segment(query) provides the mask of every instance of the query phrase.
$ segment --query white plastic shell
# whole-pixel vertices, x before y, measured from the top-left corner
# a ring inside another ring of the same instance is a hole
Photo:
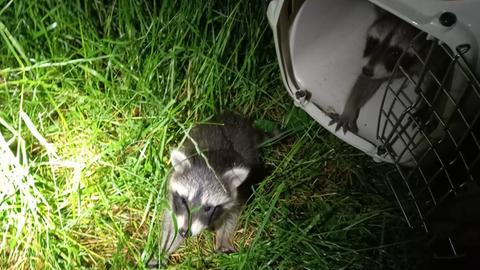
[[[305,111],[325,128],[341,139],[371,156],[378,161],[392,162],[393,158],[377,150],[381,144],[376,134],[379,123],[379,114],[386,83],[382,85],[376,93],[360,111],[357,123],[359,130],[357,135],[350,132],[335,131],[335,125],[329,126],[330,118],[327,113],[336,112],[340,114],[356,78],[359,74],[363,65],[362,57],[367,29],[376,17],[372,3],[394,14],[418,28],[444,42],[454,51],[460,45],[469,44],[471,48],[465,56],[478,75],[480,64],[478,54],[480,30],[476,11],[480,11],[480,1],[466,0],[449,1],[441,0],[374,0],[370,1],[364,0],[306,0],[294,15],[294,19],[288,22],[288,34],[280,33],[282,29],[279,25],[287,20],[283,5],[291,5],[293,1],[283,0],[272,0],[269,5],[267,15],[274,34],[277,56],[279,61],[284,84],[297,105]],[[455,14],[457,18],[454,24],[447,27],[439,23],[439,18],[446,10]],[[307,99],[296,93],[305,89],[310,95]],[[405,93],[413,99],[416,95],[412,89],[406,89]],[[407,154],[400,163],[409,164],[410,159]],[[392,81],[394,85],[400,82]],[[402,148],[394,151],[401,152]]]

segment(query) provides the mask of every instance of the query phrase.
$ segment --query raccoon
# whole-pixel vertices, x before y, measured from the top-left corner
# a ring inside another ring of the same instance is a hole
[[[232,244],[232,237],[234,233],[238,218],[245,203],[251,194],[251,186],[263,178],[263,163],[260,157],[259,147],[265,135],[255,128],[249,120],[237,114],[227,113],[215,117],[213,123],[200,124],[192,129],[183,148],[172,150],[170,159],[174,170],[169,179],[169,194],[172,213],[164,212],[162,238],[161,245],[166,256],[175,251],[185,238],[197,235],[206,229],[215,231],[216,238],[215,249],[220,252],[234,252],[235,248]],[[152,260],[147,266],[154,267],[158,266],[157,260]],[[162,258],[164,264],[166,258]]]
[[[343,128],[344,134],[348,130],[357,134],[358,130],[356,122],[360,110],[365,104],[375,93],[382,83],[389,79],[392,75],[395,66],[401,56],[401,66],[408,72],[414,72],[419,65],[415,55],[409,48],[411,45],[417,51],[423,50],[427,44],[426,40],[414,39],[421,31],[389,13],[378,8],[376,8],[377,17],[370,27],[368,28],[366,42],[364,49],[363,56],[366,64],[362,67],[361,72],[356,81],[348,97],[341,116],[336,113],[329,114],[332,119],[329,125],[337,123],[335,131]],[[412,39],[417,42],[411,44]]]

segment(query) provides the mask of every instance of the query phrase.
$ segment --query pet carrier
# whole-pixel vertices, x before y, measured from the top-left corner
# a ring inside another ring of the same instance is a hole
[[[423,228],[430,236],[436,247],[435,254],[438,258],[458,258],[472,250],[472,241],[480,242],[480,211],[473,206],[480,204],[480,190],[477,177],[480,172],[480,87],[477,77],[480,72],[479,44],[480,40],[480,22],[477,14],[480,9],[480,1],[410,0],[373,0],[369,1],[347,0],[278,0],[270,2],[267,15],[274,34],[277,55],[283,81],[296,106],[300,107],[325,128],[341,139],[371,156],[376,160],[392,163],[395,169],[385,177],[409,226]],[[378,17],[376,9],[392,14],[419,30],[394,66],[391,76],[378,85],[376,91],[361,108],[356,119],[358,132],[335,131],[335,125],[330,125],[332,113],[341,112],[352,88],[361,72],[367,30]],[[416,68],[412,73],[406,66],[407,54],[409,65],[414,61]],[[421,49],[414,45],[420,41],[424,45]],[[440,241],[447,243],[445,248],[441,247]]]

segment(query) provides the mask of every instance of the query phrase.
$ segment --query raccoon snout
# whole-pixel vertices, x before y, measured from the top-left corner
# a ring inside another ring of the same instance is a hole
[[[362,69],[363,76],[364,75],[368,77],[373,77],[374,73],[373,67],[369,66],[364,66]]]
[[[190,236],[191,236],[191,234],[190,230],[181,228],[180,230],[179,228],[179,233],[181,237],[186,238]]]

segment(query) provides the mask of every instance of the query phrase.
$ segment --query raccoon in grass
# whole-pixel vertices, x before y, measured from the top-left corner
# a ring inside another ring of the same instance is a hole
[[[375,8],[377,17],[370,27],[368,28],[366,42],[363,54],[366,64],[362,67],[361,72],[356,81],[348,97],[341,116],[336,113],[330,114],[332,119],[330,125],[337,123],[336,132],[342,127],[345,134],[347,130],[356,133],[359,131],[356,123],[360,110],[365,104],[375,93],[382,83],[388,80],[391,76],[398,61],[401,57],[401,65],[407,73],[414,71],[418,68],[419,62],[412,50],[408,50],[412,46],[415,51],[422,51],[428,44],[427,39],[414,39],[421,31],[391,14],[378,8]],[[412,45],[412,40],[416,40]]]
[[[259,151],[259,147],[264,138],[263,132],[254,128],[251,122],[243,117],[233,113],[226,113],[216,117],[210,123],[200,124],[192,129],[182,149],[176,149],[171,152],[170,160],[173,167],[173,172],[169,179],[169,196],[172,212],[164,211],[161,245],[164,257],[159,259],[161,264],[165,263],[168,255],[175,251],[185,238],[197,235],[205,229],[213,230],[215,234],[215,251],[230,253],[235,251],[232,241],[238,219],[244,205],[251,194],[251,186],[265,177],[265,172]],[[158,267],[158,261],[152,260],[148,263],[148,267]]]

